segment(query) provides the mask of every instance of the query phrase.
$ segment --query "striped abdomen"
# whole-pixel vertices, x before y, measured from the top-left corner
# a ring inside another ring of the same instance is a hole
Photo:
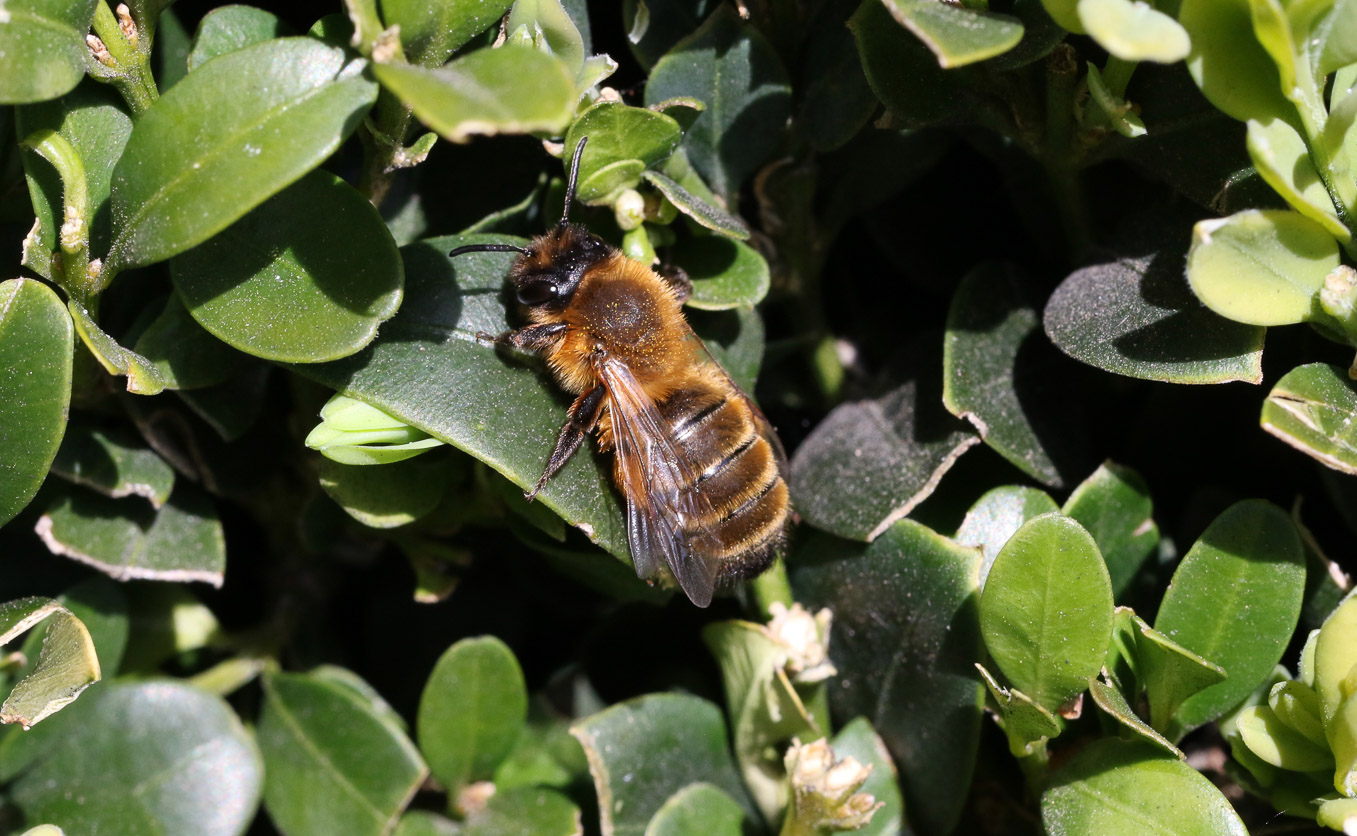
[[[788,490],[781,471],[779,457],[765,435],[766,423],[744,395],[722,378],[721,385],[705,385],[677,390],[656,406],[688,462],[693,483],[687,489],[701,493],[709,511],[688,526],[689,530],[703,530],[716,536],[702,540],[720,542],[722,551],[704,556],[719,563],[718,578],[742,578],[757,575],[770,564],[786,528],[790,513]]]

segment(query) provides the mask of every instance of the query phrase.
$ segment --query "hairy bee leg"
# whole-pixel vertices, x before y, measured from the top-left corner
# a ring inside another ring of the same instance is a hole
[[[686,272],[680,267],[670,264],[660,264],[654,270],[670,287],[674,291],[679,302],[684,303],[691,297],[693,289],[693,282]]]
[[[551,323],[530,326],[496,335],[491,335],[485,332],[478,332],[476,336],[478,341],[507,345],[520,350],[537,353],[553,347],[564,337],[568,329],[568,325],[564,323]]]
[[[530,501],[576,452],[586,434],[594,430],[601,416],[601,409],[606,391],[603,386],[596,386],[580,396],[571,407],[569,418],[561,430],[543,473],[534,487],[524,495]]]

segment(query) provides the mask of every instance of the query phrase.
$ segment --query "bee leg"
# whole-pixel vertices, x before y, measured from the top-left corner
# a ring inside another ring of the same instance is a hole
[[[476,334],[477,341],[486,341],[509,346],[520,350],[537,353],[552,347],[564,337],[568,329],[567,323],[549,323],[551,324],[532,325],[496,336],[481,332]]]
[[[660,264],[655,269],[656,273],[666,282],[675,293],[679,302],[684,303],[691,297],[693,289],[692,280],[682,268],[671,264]]]
[[[525,496],[530,501],[565,464],[577,450],[585,436],[596,427],[601,416],[601,409],[606,391],[603,386],[596,386],[580,396],[571,407],[568,420],[562,428],[545,469],[537,483]]]

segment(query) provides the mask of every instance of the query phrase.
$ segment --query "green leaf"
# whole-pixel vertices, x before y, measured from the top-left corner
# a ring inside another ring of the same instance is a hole
[[[136,339],[132,350],[150,363],[159,379],[170,389],[200,389],[220,384],[241,371],[245,364],[245,358],[209,333],[192,318],[178,294],[171,294],[167,299],[165,307]]]
[[[1312,363],[1293,369],[1277,381],[1264,403],[1260,421],[1263,429],[1295,448],[1340,472],[1357,474],[1357,435],[1352,423],[1357,411],[1357,385],[1343,369],[1323,363]]]
[[[277,673],[264,678],[264,705],[255,734],[265,763],[264,801],[270,816],[281,831],[293,834],[384,834],[391,830],[428,771],[414,746],[398,728],[378,715],[364,702],[341,687],[304,674]]]
[[[93,489],[113,499],[136,495],[146,498],[154,508],[160,508],[168,499],[175,482],[175,474],[169,464],[125,431],[99,429],[88,422],[78,421],[72,423],[52,466],[52,471],[67,480]]]
[[[642,173],[642,178],[652,185],[671,203],[680,211],[702,226],[726,236],[740,240],[748,240],[750,233],[748,227],[738,218],[706,200],[693,194],[677,182],[661,172],[648,170]]]
[[[964,6],[920,0],[884,0],[884,4],[896,21],[908,29],[932,51],[942,68],[954,68],[985,60],[1010,50],[1021,40],[1024,30],[1022,23],[1013,17],[980,11]]]
[[[976,667],[983,678],[993,700],[998,706],[1001,723],[1009,743],[1010,752],[1016,757],[1021,758],[1044,752],[1046,742],[1058,736],[1063,729],[1060,719],[1050,711],[1035,702],[1023,692],[1004,688],[983,665],[977,663]]]
[[[330,173],[316,170],[273,197],[204,244],[173,260],[171,268],[176,290],[192,317],[213,335],[245,353],[281,362],[324,362],[353,354],[372,340],[380,324],[394,314],[402,298],[403,268],[395,243],[376,209],[360,193]]]
[[[693,283],[692,297],[686,303],[689,307],[705,310],[724,310],[758,304],[767,294],[771,280],[769,266],[763,257],[751,247],[739,241],[713,236],[696,236],[678,244],[673,250],[673,263],[683,268]]]
[[[1052,775],[1041,799],[1042,817],[1046,833],[1056,836],[1096,833],[1105,836],[1140,836],[1152,828],[1184,836],[1247,836],[1247,828],[1221,792],[1198,770],[1145,744],[1102,739],[1085,748]]]
[[[1185,754],[1136,715],[1123,694],[1115,687],[1099,679],[1091,679],[1088,684],[1090,693],[1096,705],[1131,733],[1145,742],[1158,746],[1171,755],[1180,760],[1186,760]]]
[[[558,134],[569,122],[576,97],[573,76],[559,59],[526,46],[508,44],[498,49],[480,49],[435,70],[410,65],[382,64],[373,67],[379,81],[408,105],[422,122],[452,142],[464,143],[476,135],[512,134],[542,132]]]
[[[1153,519],[1153,504],[1145,483],[1137,473],[1129,468],[1107,461],[1076,488],[1065,502],[1062,513],[1074,519],[1092,535],[1106,563],[1112,586],[1114,597],[1124,592],[1140,567],[1159,544],[1159,530]]]
[[[585,52],[583,40],[580,30],[562,5],[561,0],[515,0],[505,26],[505,31],[511,38],[518,39],[521,29],[528,42],[547,53],[558,57],[573,74],[579,74],[584,64]]]
[[[1261,382],[1264,329],[1231,321],[1207,309],[1191,292],[1181,273],[1181,261],[1167,254],[1162,257],[1126,259],[1083,268],[1069,275],[1050,297],[1043,316],[1046,334],[1059,349],[1077,360],[1113,373],[1142,379],[1181,383],[1204,384],[1234,381]]]
[[[91,354],[110,375],[127,375],[126,391],[142,395],[153,395],[163,391],[165,383],[150,360],[131,350],[123,347],[97,324],[88,310],[74,297],[67,302],[67,311],[82,342]]]
[[[1076,521],[1058,514],[1047,514],[1027,522],[1013,535],[994,561],[980,601],[980,622],[988,651],[1009,682],[1041,706],[1054,711],[1086,689],[1088,680],[1100,671],[1111,639],[1113,616],[1112,592],[1107,570],[1093,538]]]
[[[1312,160],[1306,142],[1292,126],[1282,119],[1277,118],[1268,121],[1248,120],[1247,148],[1257,170],[1264,180],[1296,210],[1317,223],[1340,242],[1351,241],[1351,232],[1338,217],[1331,197]]]
[[[130,627],[127,598],[121,585],[101,575],[93,575],[64,591],[57,600],[67,607],[87,628],[98,656],[100,670],[111,677],[119,671],[128,641]]]
[[[1319,697],[1323,720],[1327,726],[1337,714],[1340,704],[1352,693],[1344,689],[1347,678],[1357,664],[1357,642],[1352,641],[1357,632],[1357,598],[1350,595],[1328,618],[1320,630],[1314,644],[1313,671],[1314,688]]]
[[[925,380],[911,380],[878,399],[838,405],[801,444],[792,459],[790,486],[794,505],[807,523],[842,536],[871,541],[929,496],[960,455],[980,441],[963,422],[944,411],[935,392],[930,392]]]
[[[478,332],[498,334],[510,329],[501,296],[512,253],[469,254],[450,261],[446,253],[457,245],[487,242],[525,244],[525,240],[501,236],[432,238],[401,249],[406,272],[406,297],[400,312],[382,327],[381,335],[365,352],[331,364],[298,366],[297,371],[376,407],[477,457],[524,489],[536,484],[565,417],[568,403],[541,369],[520,355],[502,355],[474,338]],[[625,532],[608,471],[612,468],[590,450],[582,450],[547,485],[536,498],[618,557],[627,555]]]
[[[743,392],[750,393],[754,391],[763,356],[765,344],[764,324],[756,308],[740,307],[732,310],[692,312],[689,318],[694,331],[703,341],[711,355]]]
[[[1201,221],[1194,227],[1192,245],[1188,254],[1187,273],[1192,289],[1205,305],[1228,319],[1256,325],[1283,325],[1307,321],[1317,308],[1316,299],[1327,275],[1339,264],[1338,245],[1330,233],[1314,221],[1294,212],[1270,210],[1248,210],[1222,219]]]
[[[446,460],[430,460],[426,457],[393,463],[380,467],[361,467],[338,463],[323,457],[319,464],[319,478],[322,489],[352,517],[364,525],[378,529],[395,528],[410,523],[428,514],[442,501],[447,481]]]
[[[482,0],[443,0],[433,3],[422,0],[380,0],[382,22],[388,26],[399,26],[401,39],[406,58],[412,63],[424,67],[437,67],[446,62],[453,52],[502,18],[512,5],[512,0],[493,0],[487,3]]]
[[[1280,682],[1273,686],[1268,695],[1268,706],[1279,720],[1311,742],[1320,746],[1327,746],[1322,717],[1322,708],[1317,694],[1312,688],[1298,681]]]
[[[105,275],[161,261],[203,242],[312,169],[332,153],[353,130],[376,97],[376,85],[364,76],[365,63],[309,37],[271,40],[223,55],[174,86],[140,117],[113,175],[112,204],[115,239],[104,265]]]
[[[527,695],[522,672],[511,650],[494,636],[460,640],[441,656],[430,675],[420,701],[417,723],[418,741],[433,774],[453,792],[472,782],[489,779],[497,767],[509,754],[524,725],[527,712]]]
[[[621,189],[634,188],[640,183],[641,171],[636,171],[634,165],[625,169],[616,168],[618,163],[639,162],[641,170],[652,167],[670,156],[677,148],[683,136],[678,122],[671,117],[653,110],[604,101],[592,106],[572,122],[564,143],[564,159],[572,159],[579,142],[586,137],[588,141],[577,171],[577,198],[584,203],[601,203]],[[622,178],[616,173],[622,169],[632,173]]]
[[[1270,707],[1263,705],[1246,708],[1237,715],[1235,722],[1244,742],[1253,753],[1269,764],[1291,771],[1308,772],[1332,768],[1335,759],[1326,745],[1316,744],[1279,719]]]
[[[671,797],[692,783],[708,783],[737,800],[748,823],[758,821],[730,757],[725,726],[718,707],[694,696],[675,694],[652,694],[623,702],[576,722],[569,730],[584,748],[598,796],[601,831],[619,836],[642,836],[649,822]],[[665,758],[655,758],[655,752],[666,752]]]
[[[1191,41],[1191,50],[1185,62],[1191,76],[1207,99],[1218,108],[1236,120],[1283,118],[1294,113],[1294,108],[1285,97],[1276,65],[1255,35],[1249,0],[1182,0],[1177,21],[1186,29]]]
[[[568,797],[553,790],[534,787],[520,787],[495,792],[484,809],[468,816],[460,833],[465,836],[580,836],[583,832],[580,810]]]
[[[446,817],[426,810],[411,810],[402,816],[394,832],[394,836],[462,836],[462,832],[458,824]]]
[[[10,0],[4,5],[0,21],[0,103],[34,102],[59,97],[74,88],[85,75],[88,50],[84,38],[90,27],[96,0]]]
[[[941,68],[933,55],[921,41],[897,25],[882,2],[862,2],[847,24],[856,41],[864,72],[873,91],[888,110],[895,126],[914,127],[951,121],[967,112],[972,94],[956,73],[949,73]]]
[[[794,120],[808,145],[817,152],[828,152],[842,147],[856,137],[880,104],[866,79],[852,34],[842,23],[835,8],[826,7],[815,20],[815,24],[829,18],[833,26],[812,25],[804,48],[798,93],[799,102]]]
[[[1038,329],[1038,314],[1026,298],[1017,270],[990,262],[969,272],[962,280],[952,300],[947,319],[943,361],[943,402],[951,413],[975,426],[986,444],[1025,473],[1044,484],[1057,488],[1063,485],[1062,473],[1048,448],[1059,435],[1038,407],[1025,402],[1039,382],[1035,373],[1019,367],[1019,354]]]
[[[1313,43],[1309,48],[1310,54],[1319,56],[1315,69],[1315,75],[1322,78],[1337,70],[1357,63],[1357,5],[1349,0],[1337,0],[1332,5],[1332,12],[1320,18],[1309,34]]]
[[[12,786],[10,798],[29,821],[51,822],[71,833],[192,833],[196,836],[233,836],[244,832],[255,816],[264,772],[259,755],[237,717],[222,699],[175,680],[105,683],[21,739],[31,752],[42,754]]]
[[[4,449],[5,466],[0,469],[0,526],[8,522],[28,504],[44,480],[65,434],[71,390],[74,338],[71,320],[56,294],[42,282],[26,279],[13,279],[0,283],[0,367],[8,371],[0,380],[0,448]]]
[[[1285,512],[1262,500],[1247,500],[1231,506],[1214,521],[1191,548],[1175,572],[1156,617],[1155,629],[1185,648],[1226,670],[1227,679],[1185,700],[1164,732],[1169,739],[1179,740],[1186,731],[1218,717],[1248,696],[1277,664],[1295,628],[1299,615],[1304,583],[1304,558],[1298,534]]]
[[[61,491],[39,519],[35,529],[51,552],[88,564],[118,580],[147,579],[178,582],[199,581],[221,586],[226,561],[223,531],[210,500],[191,485],[180,485],[165,505],[154,512],[142,499],[111,499],[80,488]]]
[[[768,157],[777,146],[790,113],[791,93],[787,75],[772,45],[754,27],[740,20],[733,8],[722,3],[698,29],[677,43],[654,67],[646,84],[645,101],[648,105],[688,95],[702,101],[706,107],[684,134],[684,145],[695,167],[728,205],[734,206],[741,185]]]
[[[1158,731],[1170,731],[1173,717],[1184,701],[1202,691],[1227,679],[1227,674],[1223,668],[1186,648],[1148,625],[1143,619],[1126,609],[1118,609],[1118,630],[1132,643],[1131,660],[1145,689],[1151,725]]]
[[[867,824],[853,832],[859,836],[894,836],[905,833],[905,810],[895,765],[885,744],[865,718],[859,717],[847,723],[830,742],[835,756],[841,758],[852,757],[861,764],[871,767],[871,773],[858,792],[870,794],[882,806],[876,810]]]
[[[667,799],[647,825],[643,836],[688,836],[697,832],[709,836],[741,836],[744,811],[729,795],[711,784],[698,782],[688,785]]]
[[[1077,0],[1076,12],[1084,31],[1111,54],[1125,61],[1152,61],[1165,64],[1174,63],[1189,56],[1191,45],[1187,31],[1170,16],[1145,3],[1131,0]]]
[[[839,675],[830,681],[830,701],[836,717],[866,717],[884,740],[900,771],[900,782],[912,822],[920,833],[949,833],[965,807],[980,734],[984,689],[972,663],[983,653],[977,609],[979,555],[910,520],[901,520],[866,547],[816,533],[806,536],[787,563],[795,597],[813,611],[828,606],[836,615],[829,651]]]
[[[195,70],[211,58],[269,40],[295,34],[291,27],[284,23],[274,14],[262,9],[245,5],[230,5],[214,9],[207,13],[199,23],[187,61],[189,71]]]
[[[980,567],[980,581],[983,586],[995,558],[1004,545],[1024,523],[1043,514],[1059,511],[1059,507],[1049,495],[1039,489],[1023,486],[1005,486],[989,490],[970,508],[953,538],[959,544],[980,549],[982,556]]]
[[[47,619],[40,654],[31,669],[13,688],[0,707],[0,723],[18,723],[26,730],[73,702],[88,687],[101,679],[100,665],[90,633],[82,621],[63,605],[48,598],[32,597],[0,604],[0,647],[9,644],[19,635]]]

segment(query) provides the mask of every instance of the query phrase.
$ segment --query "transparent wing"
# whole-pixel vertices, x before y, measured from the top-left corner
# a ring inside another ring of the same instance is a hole
[[[670,570],[685,593],[697,606],[707,607],[714,592],[717,570],[715,561],[702,555],[717,555],[724,550],[719,540],[709,531],[694,528],[693,521],[711,513],[711,506],[702,493],[692,489],[697,477],[655,407],[625,363],[609,357],[600,362],[597,370],[609,395],[615,455],[625,493],[628,542],[636,570],[641,577],[652,578],[658,573],[661,560]]]

